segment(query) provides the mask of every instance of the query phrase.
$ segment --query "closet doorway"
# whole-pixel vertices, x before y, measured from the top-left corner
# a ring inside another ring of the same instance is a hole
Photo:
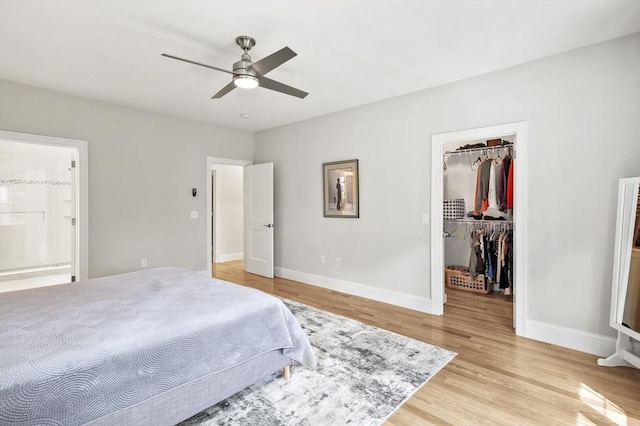
[[[445,291],[444,215],[443,211],[444,193],[444,157],[446,151],[457,144],[461,147],[475,141],[484,141],[494,139],[505,139],[513,142],[513,152],[517,154],[517,165],[514,169],[513,234],[514,238],[513,247],[514,251],[513,270],[513,324],[517,335],[525,336],[526,310],[526,206],[526,174],[527,122],[518,122],[507,124],[435,135],[431,139],[431,277],[431,291],[432,313],[438,315],[444,314]]]

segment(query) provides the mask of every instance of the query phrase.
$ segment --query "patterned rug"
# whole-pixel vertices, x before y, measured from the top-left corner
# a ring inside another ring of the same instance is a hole
[[[242,391],[183,422],[180,426],[239,425],[284,425],[309,426],[332,425],[379,425],[399,406],[452,359],[456,354],[450,351],[369,325],[289,300],[283,300],[305,330],[318,358],[318,367],[314,372],[298,365],[293,366],[291,378],[288,383],[279,375],[275,375]]]

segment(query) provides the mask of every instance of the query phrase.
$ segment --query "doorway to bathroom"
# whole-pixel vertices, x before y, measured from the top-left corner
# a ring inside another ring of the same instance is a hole
[[[81,214],[81,191],[79,191],[81,158],[86,156],[86,142],[9,132],[0,132],[0,232],[0,292],[67,283],[78,280],[87,273],[82,266],[86,249],[81,242],[81,230],[86,221],[86,215]]]

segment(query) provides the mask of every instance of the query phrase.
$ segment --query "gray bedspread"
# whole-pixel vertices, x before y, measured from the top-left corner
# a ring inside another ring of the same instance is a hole
[[[259,291],[218,280],[180,268],[162,268],[63,285],[0,294],[0,425],[79,425],[137,403],[206,375],[227,369],[269,351],[282,348],[285,355],[311,368],[315,368],[315,358],[308,340],[293,315],[279,299]]]

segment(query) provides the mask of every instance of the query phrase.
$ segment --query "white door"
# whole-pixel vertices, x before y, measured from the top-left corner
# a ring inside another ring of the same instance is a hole
[[[273,163],[244,166],[244,268],[248,272],[267,277],[273,279]]]

